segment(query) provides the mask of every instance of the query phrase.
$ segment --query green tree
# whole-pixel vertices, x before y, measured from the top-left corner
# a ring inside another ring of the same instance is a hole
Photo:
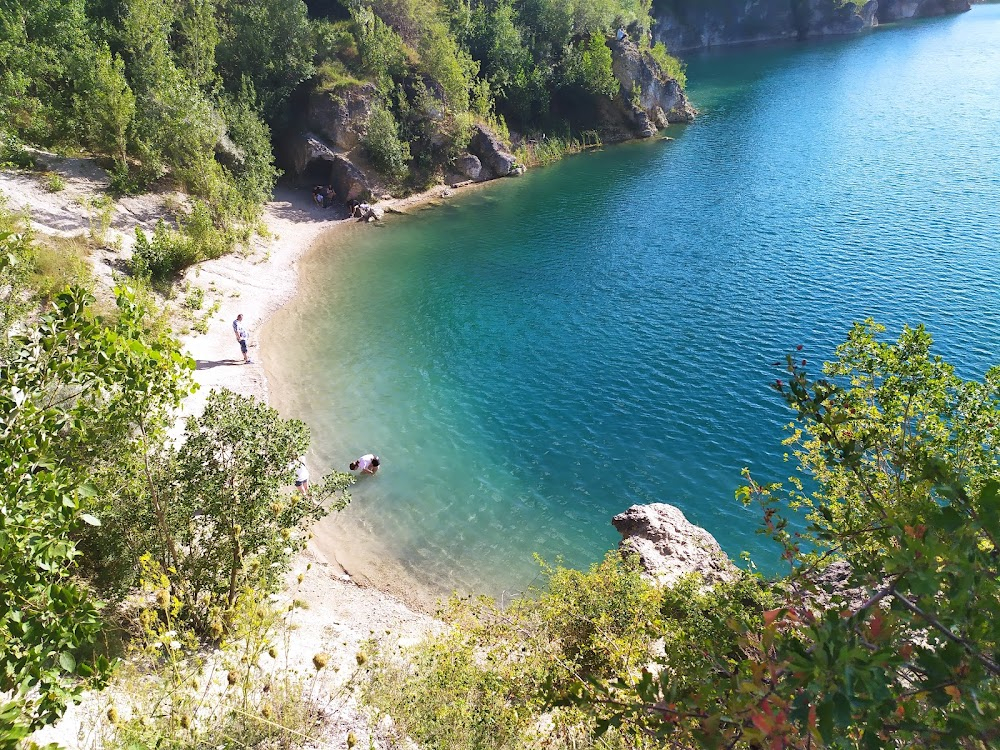
[[[272,123],[276,121],[287,98],[296,87],[313,73],[314,48],[305,5],[301,0],[247,0],[226,3],[217,55],[219,69],[228,91],[239,92],[245,78],[251,82],[259,100],[265,119]]]
[[[83,73],[89,68],[94,46],[88,35],[84,0],[48,0],[42,2],[8,0],[0,13],[0,119],[10,124],[21,137],[34,143],[72,142],[75,135],[75,124],[72,119],[72,96],[80,90]]]
[[[211,89],[217,80],[215,55],[220,38],[216,17],[217,7],[216,0],[185,0],[177,25],[178,37],[176,56],[179,67],[186,72],[191,81],[204,90]]]
[[[304,422],[281,419],[277,412],[259,401],[225,390],[211,392],[201,416],[189,418],[183,444],[167,460],[169,481],[157,491],[170,492],[166,535],[159,551],[160,561],[177,597],[184,603],[186,617],[203,635],[222,628],[241,591],[247,586],[266,591],[277,588],[294,552],[304,546],[306,528],[332,508],[341,509],[350,500],[345,491],[353,478],[336,472],[314,486],[309,498],[281,491],[293,482],[295,463],[308,449],[309,431]]]
[[[169,42],[174,17],[172,5],[151,0],[124,0],[124,20],[121,34],[126,62],[126,68],[136,100],[136,120],[133,132],[135,149],[148,178],[158,177],[164,166],[175,168],[197,167],[197,173],[204,172],[204,164],[224,132],[224,122],[211,102],[191,79],[174,64]]]
[[[54,311],[42,317],[30,332],[14,339],[14,354],[0,370],[0,496],[0,663],[0,693],[8,694],[0,705],[0,747],[10,748],[27,732],[57,719],[71,700],[107,675],[111,665],[102,657],[88,663],[82,658],[101,630],[100,604],[78,577],[81,553],[75,540],[83,527],[99,525],[100,520],[89,512],[97,491],[90,481],[90,470],[105,446],[130,437],[134,417],[163,402],[163,393],[178,394],[170,386],[191,363],[168,342],[149,338],[144,322],[145,312],[128,290],[117,289],[118,317],[113,323],[94,318],[89,308],[94,298],[75,288],[57,297]]]
[[[386,96],[394,92],[394,79],[402,76],[405,59],[402,38],[366,5],[352,12],[353,32],[357,42],[358,53],[362,70],[373,78],[381,93]]]
[[[85,138],[95,149],[113,156],[121,169],[126,167],[130,131],[136,112],[136,100],[126,79],[124,62],[120,56],[112,54],[106,44],[96,50],[87,94],[77,98],[75,107],[78,113],[78,119],[85,124]]]
[[[599,96],[611,98],[618,93],[619,85],[612,70],[612,55],[603,35],[593,34],[570,53],[568,58],[566,78],[590,93]]]
[[[229,136],[239,151],[239,159],[227,167],[237,182],[238,191],[246,205],[248,219],[256,218],[258,207],[272,198],[274,185],[280,173],[275,167],[271,144],[271,131],[258,112],[255,93],[249,82],[245,82],[237,94],[224,100],[222,108]]]
[[[478,74],[479,66],[467,51],[461,48],[451,36],[448,28],[443,22],[434,22],[427,25],[420,39],[419,50],[422,69],[440,85],[443,92],[446,105],[454,111],[463,112],[469,108],[469,93],[474,77]]]
[[[393,178],[400,179],[406,176],[410,157],[409,144],[401,142],[398,124],[390,111],[377,102],[372,106],[363,141],[365,148],[374,166]]]

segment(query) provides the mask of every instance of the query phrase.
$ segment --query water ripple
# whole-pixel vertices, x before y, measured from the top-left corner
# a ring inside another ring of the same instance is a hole
[[[744,465],[770,480],[788,475],[780,439],[788,414],[767,386],[776,375],[771,363],[799,343],[812,361],[827,358],[853,321],[874,315],[892,328],[924,321],[964,376],[977,377],[996,361],[1000,335],[1000,138],[1000,47],[1000,5],[983,5],[962,16],[896,27],[854,39],[777,49],[760,49],[690,61],[689,80],[702,117],[670,142],[633,144],[565,161],[374,232],[357,233],[303,263],[304,294],[274,320],[268,362],[281,384],[283,410],[306,419],[314,431],[318,463],[342,468],[359,453],[377,450],[386,468],[355,487],[355,503],[336,524],[434,587],[521,589],[536,575],[531,552],[587,565],[617,541],[608,518],[634,502],[671,501],[715,534],[732,555],[748,549],[767,568],[774,556],[754,533],[756,515],[731,499]]]

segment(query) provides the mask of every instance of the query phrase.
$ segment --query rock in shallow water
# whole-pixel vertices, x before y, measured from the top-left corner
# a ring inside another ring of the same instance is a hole
[[[709,532],[689,522],[677,507],[662,502],[646,505],[634,505],[612,519],[613,526],[624,536],[619,548],[623,554],[637,554],[647,574],[659,585],[671,585],[684,575],[694,572],[700,573],[708,584],[734,579],[738,571]]]

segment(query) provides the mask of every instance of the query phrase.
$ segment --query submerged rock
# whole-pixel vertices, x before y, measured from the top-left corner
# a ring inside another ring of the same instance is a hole
[[[711,584],[734,579],[738,571],[709,532],[689,522],[678,507],[662,503],[635,505],[612,519],[613,526],[624,536],[619,548],[622,553],[637,555],[647,575],[658,585],[671,585],[684,575],[694,572],[701,574],[706,582]]]

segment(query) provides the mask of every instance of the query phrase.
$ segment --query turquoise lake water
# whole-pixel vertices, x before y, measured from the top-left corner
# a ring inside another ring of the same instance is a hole
[[[776,568],[773,554],[754,533],[758,516],[732,499],[744,465],[768,481],[788,476],[780,442],[789,415],[767,385],[779,374],[771,364],[799,343],[812,362],[828,358],[853,321],[872,316],[897,333],[903,324],[926,323],[942,353],[967,377],[979,377],[1000,355],[1000,5],[981,5],[964,15],[887,27],[857,38],[736,51],[688,60],[689,94],[702,113],[694,125],[669,129],[673,138],[607,148],[449,199],[447,204],[337,234],[302,264],[302,294],[273,320],[265,335],[266,360],[282,412],[311,424],[316,467],[340,467],[369,450],[383,457],[383,471],[358,483],[350,510],[323,523],[358,572],[433,590],[521,591],[537,575],[532,553],[580,567],[598,559],[619,540],[609,518],[634,503],[671,502],[712,533],[732,556],[746,549],[763,568]]]

